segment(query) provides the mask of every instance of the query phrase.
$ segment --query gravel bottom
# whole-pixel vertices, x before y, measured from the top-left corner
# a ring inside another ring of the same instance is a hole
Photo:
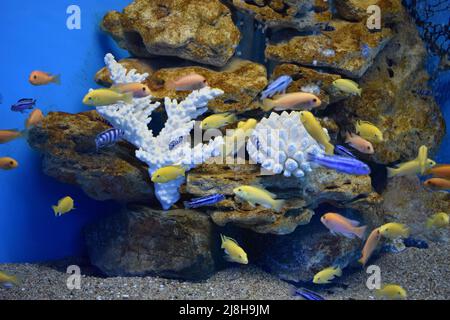
[[[20,280],[19,285],[8,289],[0,287],[0,299],[88,299],[92,300],[127,299],[222,299],[226,300],[243,299],[264,299],[275,300],[302,299],[291,294],[293,286],[253,266],[240,266],[220,271],[208,280],[196,283],[152,277],[126,277],[104,278],[88,275],[82,275],[81,290],[69,290],[66,285],[68,275],[64,267],[71,263],[63,262],[56,265],[38,264],[0,264],[0,270],[18,276]],[[409,299],[450,299],[450,249],[447,243],[431,243],[429,249],[421,249],[409,248],[400,254],[385,254],[373,263],[381,267],[382,283],[397,283],[407,290]],[[336,286],[313,289],[328,299],[374,299],[374,295],[365,285],[368,276],[363,269],[340,278]]]

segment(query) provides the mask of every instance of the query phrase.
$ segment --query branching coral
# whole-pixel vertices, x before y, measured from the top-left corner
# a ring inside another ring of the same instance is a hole
[[[165,107],[168,117],[164,127],[156,137],[148,126],[152,120],[151,115],[154,110],[159,107],[160,103],[152,103],[152,97],[134,98],[131,104],[121,102],[111,105],[97,107],[97,111],[116,128],[124,131],[124,139],[131,143],[138,148],[136,153],[137,158],[146,163],[149,167],[150,175],[161,167],[177,164],[183,165],[190,170],[197,165],[203,163],[211,157],[219,156],[224,142],[221,136],[211,139],[208,144],[199,144],[192,148],[190,140],[183,138],[189,136],[194,126],[196,118],[206,112],[208,102],[224,92],[220,90],[206,87],[197,91],[193,91],[185,100],[179,103],[175,100],[165,98]],[[116,62],[112,54],[106,54],[105,63],[110,73],[113,84],[143,82],[149,74],[139,74],[133,69],[128,72],[123,66]],[[179,188],[185,181],[184,176],[167,183],[155,183],[155,190],[156,196],[165,210],[169,209],[173,204],[179,200]],[[178,144],[174,145],[173,141],[182,141]]]
[[[253,131],[252,135],[247,146],[247,150],[251,159],[257,163],[261,163],[263,168],[276,174],[282,174],[287,177],[293,176],[298,177],[302,177],[314,167],[314,164],[308,161],[307,153],[315,154],[324,152],[322,147],[309,135],[300,120],[298,112],[284,112],[280,115],[274,112],[267,118],[263,118]]]

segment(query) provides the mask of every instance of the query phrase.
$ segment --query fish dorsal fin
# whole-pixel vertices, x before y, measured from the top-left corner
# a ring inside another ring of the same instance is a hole
[[[352,80],[348,79],[346,79],[347,81],[357,87],[359,87],[359,84],[356,82]]]
[[[354,220],[347,218],[344,217],[344,219],[354,227],[358,227],[361,223],[359,221],[355,220]]]
[[[266,194],[272,198],[276,198],[277,196],[276,194],[272,193],[265,189],[261,186],[255,185],[251,186],[257,189]]]
[[[374,127],[376,126],[372,123],[368,121],[364,120],[358,120],[358,124],[360,125],[364,124],[374,126]]]
[[[239,245],[237,241],[236,240],[232,238],[227,236],[223,236],[225,240],[228,240],[236,244],[237,245]]]

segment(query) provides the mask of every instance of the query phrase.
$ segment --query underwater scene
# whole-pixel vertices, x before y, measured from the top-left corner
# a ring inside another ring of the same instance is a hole
[[[66,0],[16,1],[4,0],[0,2],[0,40],[4,44],[0,54],[4,75],[0,80],[0,300],[450,300],[450,136],[445,126],[450,122],[450,0]]]

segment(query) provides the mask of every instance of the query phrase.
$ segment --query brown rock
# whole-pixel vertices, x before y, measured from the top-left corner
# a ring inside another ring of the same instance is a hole
[[[218,0],[135,0],[120,13],[116,11],[109,12],[103,19],[102,28],[112,36],[118,43],[122,47],[137,57],[149,57],[157,55],[176,56],[185,59],[216,66],[224,66],[233,55],[240,40],[240,34],[238,29],[233,23],[229,9]]]
[[[150,181],[145,165],[136,159],[134,155],[134,148],[126,142],[120,142],[113,146],[96,152],[95,141],[96,135],[109,128],[95,110],[78,114],[71,114],[60,112],[50,112],[40,124],[34,127],[29,131],[28,140],[30,146],[40,152],[43,156],[42,164],[44,173],[64,183],[79,185],[87,195],[97,200],[108,200],[112,199],[123,202],[131,202],[136,201],[149,202],[153,200],[153,187]]]
[[[376,5],[380,8],[382,16],[382,24],[384,25],[400,21],[399,16],[401,16],[402,9],[402,5],[400,0],[336,0],[332,3],[334,3],[336,9],[340,17],[347,20],[352,21],[361,21],[366,19],[369,15],[367,12],[367,8],[372,5]]]
[[[360,78],[371,65],[372,61],[390,40],[391,36],[391,32],[389,28],[384,28],[379,32],[370,32],[364,23],[352,23],[336,20],[334,20],[329,24],[336,29],[330,32],[324,32],[318,35],[296,36],[287,41],[276,44],[271,44],[266,47],[266,58],[279,62],[294,63],[306,66],[325,67],[343,75],[354,78]],[[368,45],[371,49],[368,57],[364,58],[361,53],[361,47],[363,43]],[[327,54],[327,49],[333,50],[334,54]]]

